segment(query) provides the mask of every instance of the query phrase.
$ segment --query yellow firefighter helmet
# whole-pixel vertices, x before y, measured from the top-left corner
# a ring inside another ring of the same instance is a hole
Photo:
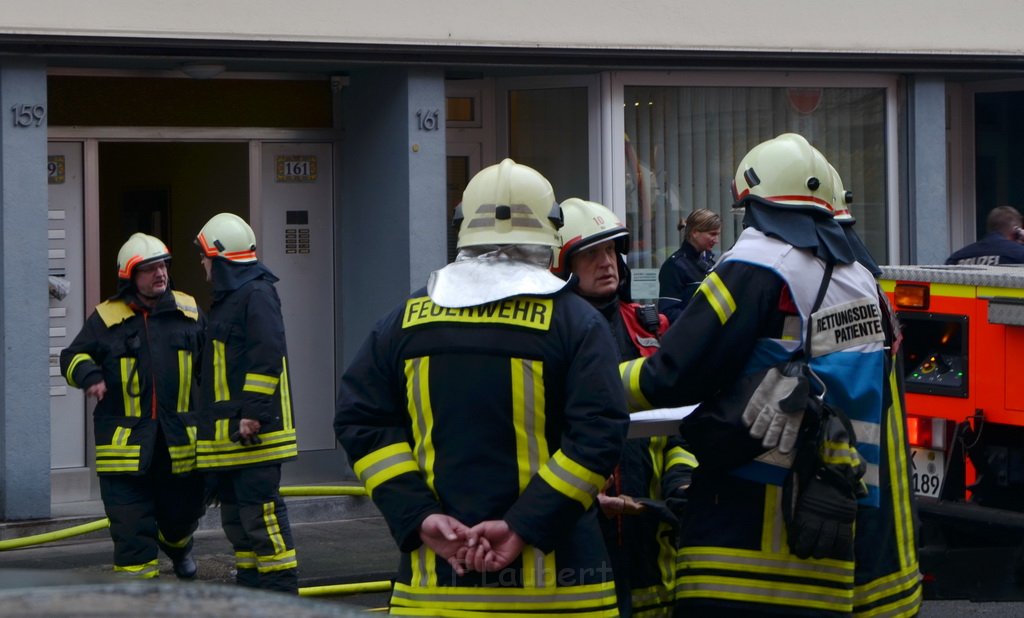
[[[220,257],[235,263],[253,263],[257,261],[255,234],[250,226],[240,217],[231,213],[220,213],[211,218],[203,227],[196,238],[196,243],[204,256],[212,258]]]
[[[560,203],[565,224],[560,230],[561,250],[556,253],[552,272],[563,278],[567,278],[571,273],[571,259],[574,254],[605,241],[614,240],[616,249],[619,254],[626,254],[629,249],[629,231],[614,212],[601,204],[576,198],[570,198]]]
[[[757,145],[744,156],[737,169],[732,188],[736,207],[741,207],[752,201],[775,207],[799,210],[815,210],[833,214],[833,182],[828,161],[799,134],[787,133]]]
[[[548,246],[556,249],[560,244],[558,229],[562,223],[561,209],[555,199],[553,190],[547,179],[533,168],[506,159],[479,172],[469,182],[453,217],[453,223],[460,226],[457,248],[487,245],[522,244]]]
[[[119,279],[130,280],[136,267],[156,262],[170,260],[171,255],[165,244],[156,237],[139,232],[132,234],[119,250],[117,259],[118,273]]]

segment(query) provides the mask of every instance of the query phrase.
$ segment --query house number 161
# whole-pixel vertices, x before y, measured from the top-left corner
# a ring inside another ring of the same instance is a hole
[[[13,127],[20,128],[36,126],[40,126],[46,115],[46,111],[44,105],[20,104],[16,104],[11,107],[13,123]]]
[[[439,110],[424,110],[422,109],[417,111],[418,129],[422,131],[435,131],[439,129]]]

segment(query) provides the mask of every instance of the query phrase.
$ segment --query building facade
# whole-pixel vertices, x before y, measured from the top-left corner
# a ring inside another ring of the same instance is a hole
[[[853,193],[858,229],[880,263],[940,263],[952,250],[977,238],[988,210],[1003,203],[1024,207],[1024,190],[1011,180],[1022,156],[1014,141],[1024,130],[1024,54],[1017,29],[1024,7],[1014,1],[867,1],[846,5],[795,0],[775,7],[747,0],[723,3],[670,1],[358,2],[336,0],[187,2],[55,0],[7,10],[0,26],[0,240],[2,399],[0,406],[0,520],[48,517],[52,504],[96,497],[88,403],[61,379],[56,359],[94,305],[114,292],[116,249],[135,230],[159,235],[172,248],[174,284],[208,305],[209,295],[191,240],[204,221],[217,212],[233,211],[254,223],[262,259],[279,275],[291,353],[300,459],[285,468],[285,483],[328,482],[352,477],[330,430],[336,379],[375,320],[453,256],[452,210],[472,173],[507,156],[538,169],[551,180],[559,200],[575,196],[604,202],[624,218],[633,231],[634,294],[656,296],[656,268],[680,243],[676,222],[697,207],[723,213],[723,246],[729,246],[741,229],[730,209],[729,182],[738,160],[752,145],[786,131],[801,132],[832,161]],[[66,287],[46,298],[41,283],[50,276]]]

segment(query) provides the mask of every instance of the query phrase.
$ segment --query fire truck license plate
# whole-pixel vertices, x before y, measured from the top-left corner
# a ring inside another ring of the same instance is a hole
[[[916,448],[911,448],[912,482],[914,491],[918,496],[938,497],[943,482],[945,467],[944,451]]]

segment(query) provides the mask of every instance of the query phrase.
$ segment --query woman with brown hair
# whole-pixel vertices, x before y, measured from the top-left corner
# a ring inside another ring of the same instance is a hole
[[[659,295],[658,310],[672,322],[682,313],[698,286],[714,265],[715,257],[712,250],[719,241],[721,229],[721,216],[707,209],[696,209],[684,221],[680,220],[678,228],[684,235],[684,239],[679,249],[670,256],[662,265],[659,272]]]

